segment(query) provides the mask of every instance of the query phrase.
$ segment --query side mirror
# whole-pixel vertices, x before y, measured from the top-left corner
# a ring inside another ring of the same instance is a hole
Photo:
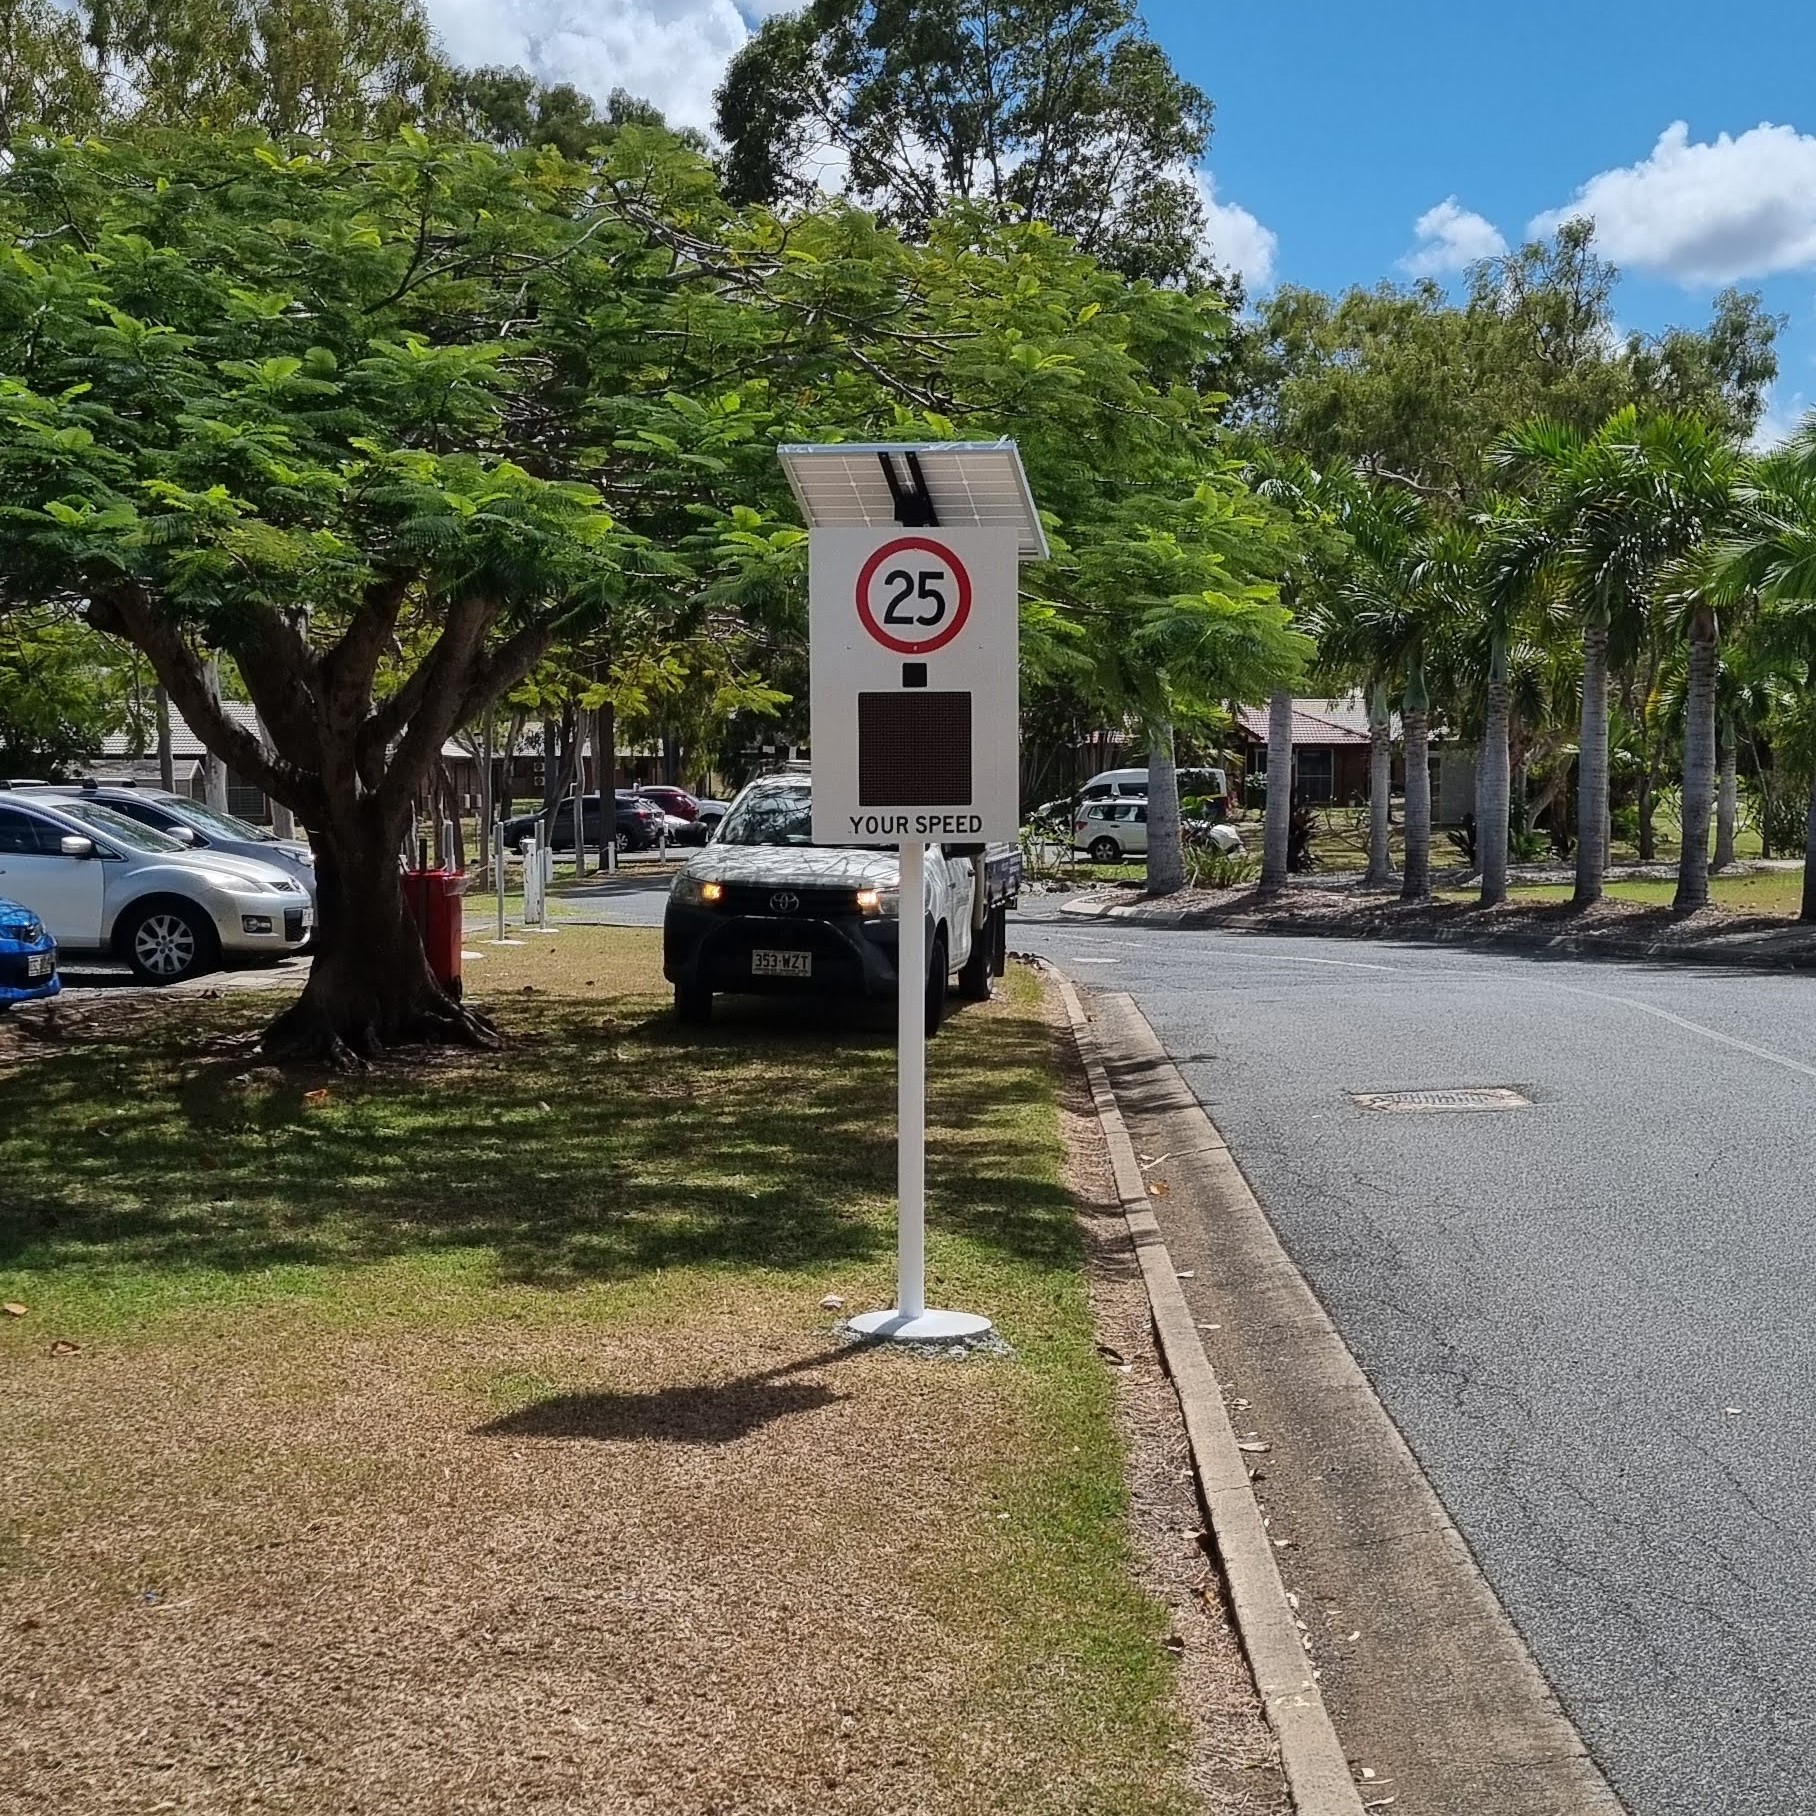
[[[175,839],[186,846],[196,846],[199,842],[198,835],[194,829],[186,825],[178,824],[167,828],[167,836]]]
[[[96,848],[93,840],[79,835],[63,835],[60,840],[60,853],[66,857],[86,859],[95,857]]]

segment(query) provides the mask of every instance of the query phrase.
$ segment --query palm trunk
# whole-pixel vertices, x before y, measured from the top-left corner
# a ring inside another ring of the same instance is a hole
[[[1696,611],[1691,629],[1685,715],[1682,823],[1682,842],[1674,909],[1690,913],[1709,904],[1708,842],[1715,781],[1715,695],[1718,660],[1717,623],[1714,613],[1705,607]]]
[[[1275,693],[1269,700],[1268,769],[1264,819],[1263,864],[1259,891],[1266,896],[1284,889],[1287,880],[1292,791],[1292,697],[1287,693]]]
[[[1402,715],[1403,741],[1406,768],[1405,841],[1406,847],[1401,900],[1426,900],[1431,896],[1430,865],[1431,812],[1428,707],[1421,688],[1416,706],[1410,691]]]
[[[1481,871],[1480,904],[1485,907],[1498,905],[1506,899],[1511,792],[1509,731],[1510,703],[1505,640],[1497,637],[1491,654],[1481,761],[1477,847]]]
[[[1147,893],[1158,896],[1177,892],[1185,884],[1179,804],[1172,724],[1156,721],[1150,729],[1147,817]]]
[[[225,763],[210,750],[204,755],[204,790],[206,806],[218,813],[227,813],[229,799],[227,769]],[[221,693],[218,658],[211,658],[206,665],[206,679],[208,691],[213,701],[218,705],[222,697]]]
[[[1737,749],[1732,720],[1724,719],[1719,727],[1718,750],[1718,775],[1715,849],[1712,869],[1718,873],[1735,862],[1735,844],[1738,798],[1737,769]]]
[[[1390,845],[1391,811],[1392,728],[1386,683],[1376,683],[1370,697],[1370,794],[1369,853],[1365,884],[1384,887],[1394,879]]]
[[[1816,779],[1813,778],[1806,820],[1805,862],[1800,914],[1800,922],[1816,924]]]
[[[1577,824],[1578,842],[1573,903],[1580,908],[1592,905],[1602,898],[1607,849],[1608,797],[1608,632],[1606,624],[1588,623],[1583,630],[1583,679],[1579,739]]]

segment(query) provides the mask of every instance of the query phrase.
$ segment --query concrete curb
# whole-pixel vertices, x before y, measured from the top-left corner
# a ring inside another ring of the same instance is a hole
[[[1650,941],[1588,938],[1567,934],[1544,936],[1513,931],[1484,933],[1469,929],[1408,931],[1378,926],[1365,927],[1297,922],[1233,922],[1211,918],[1202,910],[1159,910],[1143,904],[1081,898],[1061,905],[1060,916],[1083,920],[1119,921],[1166,930],[1190,929],[1276,937],[1382,941],[1407,946],[1430,946],[1492,954],[1541,954],[1559,957],[1729,968],[1781,973],[1816,970],[1816,954],[1762,952],[1712,943],[1692,946]]]
[[[1117,1193],[1148,1294],[1159,1347],[1180,1402],[1195,1474],[1226,1578],[1237,1626],[1268,1721],[1275,1732],[1296,1816],[1363,1816],[1363,1801],[1313,1673],[1215,1373],[1203,1348],[1163,1238],[1149,1206],[1143,1177],[1077,992],[1065,974],[1054,971],[1110,1154]]]

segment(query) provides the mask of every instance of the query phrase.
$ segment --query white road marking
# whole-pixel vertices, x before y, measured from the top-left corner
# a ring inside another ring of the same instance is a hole
[[[1636,998],[1560,984],[1550,980],[1533,980],[1546,988],[1624,1006],[1655,1017],[1700,1037],[1741,1051],[1761,1060],[1816,1080],[1816,1067],[1690,1020]]]

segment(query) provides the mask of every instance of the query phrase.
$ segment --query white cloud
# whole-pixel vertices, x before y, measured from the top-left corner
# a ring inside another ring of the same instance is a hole
[[[1616,262],[1659,271],[1687,284],[1728,282],[1816,265],[1816,137],[1766,122],[1734,138],[1723,132],[1713,143],[1691,143],[1687,125],[1679,120],[1666,129],[1645,161],[1592,176],[1568,205],[1538,216],[1531,224],[1533,234],[1547,236],[1567,219],[1593,217],[1600,249]]]
[[[747,0],[742,8],[732,0],[428,0],[429,14],[448,54],[459,63],[518,65],[547,82],[569,82],[602,100],[617,86],[656,104],[674,124],[708,129],[713,115],[712,95],[732,57],[750,37],[751,22],[781,9],[785,0]]]
[[[1764,452],[1784,442],[1810,419],[1812,409],[1804,394],[1800,390],[1781,402],[1776,392],[1772,393],[1748,444],[1751,451]]]
[[[1239,273],[1247,290],[1253,292],[1265,287],[1272,277],[1279,237],[1247,210],[1236,204],[1218,201],[1213,176],[1202,169],[1196,175],[1207,222],[1206,245],[1215,263]]]
[[[1462,271],[1479,261],[1499,256],[1507,250],[1507,243],[1498,229],[1485,216],[1463,208],[1454,194],[1424,213],[1416,220],[1414,230],[1419,243],[1400,262],[1402,269],[1415,276],[1438,276]]]

